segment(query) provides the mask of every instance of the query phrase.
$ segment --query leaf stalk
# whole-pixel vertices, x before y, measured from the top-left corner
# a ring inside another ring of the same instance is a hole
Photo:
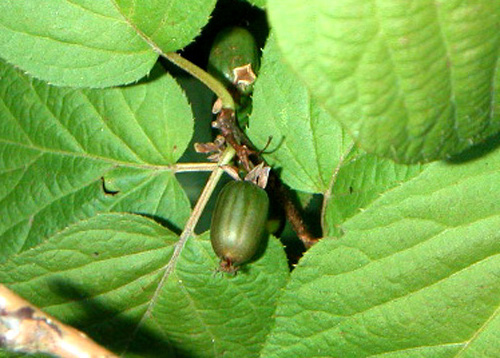
[[[232,96],[223,84],[222,84],[207,72],[183,57],[178,54],[174,52],[165,53],[161,52],[160,54],[168,60],[193,76],[199,80],[207,86],[211,90],[215,93],[217,97],[221,99],[222,103],[222,107],[234,110],[236,105]]]
[[[222,154],[216,168],[212,172],[185,226],[175,247],[169,262],[159,270],[165,270],[153,295],[146,311],[139,322],[132,337],[134,337],[145,320],[149,318],[160,293],[168,278],[175,268],[181,253],[189,237],[191,237],[204,209],[224,171],[224,166],[226,165],[232,160],[236,153],[232,147],[228,147]]]

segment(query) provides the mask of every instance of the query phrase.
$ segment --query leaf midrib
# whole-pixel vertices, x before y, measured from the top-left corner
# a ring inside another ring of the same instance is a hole
[[[138,163],[121,161],[114,158],[109,158],[85,152],[79,153],[61,150],[59,149],[47,148],[34,145],[27,145],[22,143],[10,141],[5,139],[0,139],[0,144],[5,144],[14,146],[18,146],[24,148],[34,150],[46,154],[52,154],[70,157],[75,158],[80,158],[89,159],[102,162],[109,164],[113,164],[117,166],[130,168],[143,169],[155,170],[162,171],[174,171],[174,165],[167,165],[143,164]]]

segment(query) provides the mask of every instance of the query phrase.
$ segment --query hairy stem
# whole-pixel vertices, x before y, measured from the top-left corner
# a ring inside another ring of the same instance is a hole
[[[212,76],[208,73],[202,69],[178,54],[174,52],[165,53],[161,52],[161,55],[202,82],[211,90],[215,93],[217,97],[221,99],[223,108],[235,109],[234,99],[224,86]]]
[[[275,200],[281,204],[284,210],[285,214],[293,229],[306,248],[309,248],[317,242],[319,238],[316,238],[312,235],[304,221],[301,213],[298,208],[292,200],[289,194],[288,188],[284,186],[275,172],[271,171],[268,182],[269,193]]]
[[[222,166],[226,165],[231,161],[235,154],[234,148],[228,147],[222,155],[217,167],[211,174],[185,226],[175,247],[174,252],[167,266],[167,270],[164,275],[158,287],[162,286],[162,282],[168,277],[168,273],[172,271],[183,248],[187,240],[192,234],[199,219],[210,197],[222,175],[224,171]]]

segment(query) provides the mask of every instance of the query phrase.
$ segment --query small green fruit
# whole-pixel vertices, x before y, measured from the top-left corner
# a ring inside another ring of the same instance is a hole
[[[255,255],[264,238],[267,216],[268,218],[269,202],[267,194],[263,189],[252,183],[245,181],[234,181],[227,184],[222,190],[217,200],[215,209],[212,218],[210,234],[212,246],[217,256],[221,258],[221,269],[224,271],[235,271],[236,267],[251,260]]]
[[[210,52],[208,63],[208,71],[228,87],[234,86],[242,94],[247,95],[251,93],[253,89],[253,84],[259,65],[259,50],[253,35],[245,29],[240,27],[233,27],[222,30],[216,37]]]

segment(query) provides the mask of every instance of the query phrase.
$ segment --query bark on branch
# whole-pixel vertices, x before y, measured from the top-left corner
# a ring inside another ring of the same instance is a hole
[[[63,358],[117,358],[118,356],[97,344],[83,333],[65,324],[46,314],[4,286],[0,284],[0,346],[8,350],[27,353],[42,353],[51,354]]]

